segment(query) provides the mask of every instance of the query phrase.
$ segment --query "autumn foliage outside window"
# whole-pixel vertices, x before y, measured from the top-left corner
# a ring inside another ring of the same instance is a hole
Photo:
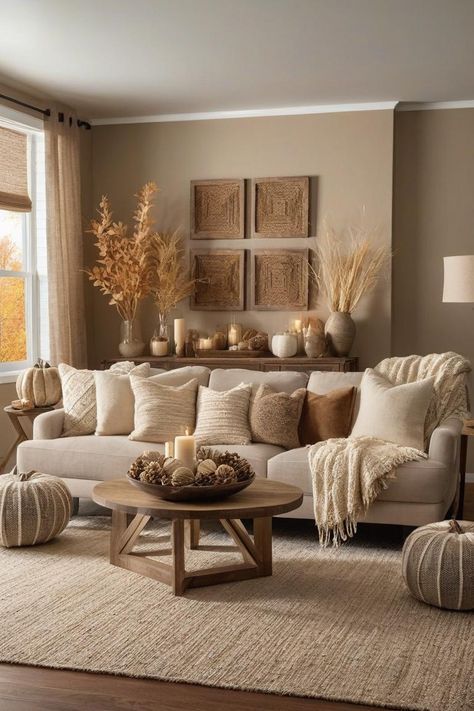
[[[25,278],[22,249],[25,215],[21,213],[0,210],[0,363],[19,362],[27,360],[27,345],[25,315]]]

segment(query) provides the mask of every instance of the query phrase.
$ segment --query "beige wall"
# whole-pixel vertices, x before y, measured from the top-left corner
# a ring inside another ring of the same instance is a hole
[[[382,226],[384,242],[391,244],[393,125],[393,111],[375,111],[286,117],[106,126],[93,128],[93,193],[96,204],[103,192],[111,198],[116,218],[129,222],[135,203],[133,195],[142,184],[155,179],[161,189],[156,212],[160,229],[181,227],[187,239],[189,232],[189,180],[204,178],[312,175],[311,206],[311,235],[315,235],[326,215],[337,228],[357,219],[363,204],[371,221]],[[366,300],[356,314],[358,333],[353,352],[361,357],[362,366],[371,365],[390,353],[391,321],[391,284],[388,276],[371,299]],[[119,322],[117,316],[97,290],[88,287],[88,292],[93,304],[93,338],[90,342],[90,363],[115,354],[118,341]],[[268,248],[308,246],[308,240],[246,240],[235,241],[193,241],[192,247]],[[238,317],[245,325],[261,327],[272,333],[287,327],[289,319],[299,314],[245,311]],[[228,321],[230,314],[223,312],[210,313],[189,312],[187,301],[178,308],[179,313],[186,316],[187,326],[211,331],[216,325]],[[145,304],[142,320],[146,337],[150,337],[156,322],[156,314],[151,304]],[[88,237],[86,251],[89,263],[93,260],[92,238]],[[324,317],[328,313],[322,305],[316,312]]]
[[[393,316],[392,321],[393,352],[400,355],[454,350],[468,357],[474,364],[474,305],[442,303],[443,267],[443,256],[474,253],[474,109],[401,112],[395,116],[394,200]],[[471,447],[470,471],[474,471],[474,452]]]

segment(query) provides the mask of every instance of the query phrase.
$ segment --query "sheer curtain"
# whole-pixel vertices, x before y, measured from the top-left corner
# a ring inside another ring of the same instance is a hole
[[[83,243],[81,210],[80,167],[80,140],[76,117],[67,108],[53,107],[49,118],[45,123],[46,186],[49,312],[50,332],[50,350],[52,363],[65,362],[80,369],[87,366],[87,351],[84,304]]]

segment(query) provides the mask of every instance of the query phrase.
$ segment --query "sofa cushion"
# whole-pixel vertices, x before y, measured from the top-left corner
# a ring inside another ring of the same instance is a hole
[[[164,385],[177,386],[183,385],[193,379],[197,379],[199,385],[207,386],[209,381],[210,369],[204,366],[186,366],[169,370],[170,371],[156,369],[156,374],[152,368],[150,372],[150,379]]]
[[[186,428],[193,430],[195,426],[196,414],[196,400],[199,381],[195,378],[185,383],[175,386],[163,383],[160,376],[147,378],[136,376],[132,373],[130,379],[135,400],[134,421],[134,428],[128,437],[133,440],[163,443],[173,439],[176,435],[185,433]]]
[[[273,444],[289,449],[300,446],[298,427],[306,392],[306,388],[301,388],[290,394],[282,392],[275,392],[269,385],[261,384],[258,388],[250,408],[249,416],[252,438],[254,442]]]
[[[134,397],[130,382],[130,378],[132,374],[148,377],[150,372],[149,363],[144,363],[130,369],[126,372],[117,369],[113,370],[94,371],[95,388],[96,392],[97,420],[95,434],[99,436],[129,434],[134,426]]]
[[[426,503],[438,503],[445,500],[451,485],[447,468],[440,462],[428,459],[404,464],[397,469],[396,479],[390,482],[387,489],[379,495],[378,500],[397,502]],[[301,448],[284,452],[270,459],[268,463],[268,478],[296,485],[302,489],[305,495],[313,495],[311,475],[308,460],[308,447]]]
[[[19,471],[29,471],[33,469],[59,477],[103,481],[125,476],[133,460],[144,451],[152,449],[164,452],[164,444],[130,441],[127,436],[108,436],[98,437],[90,435],[50,440],[38,440],[26,441],[19,446],[17,459]],[[266,477],[267,461],[284,450],[276,446],[263,444],[250,444],[245,446],[233,445],[214,445],[215,450],[235,452],[247,459],[259,477]]]
[[[309,377],[304,373],[288,371],[263,372],[237,368],[235,369],[216,369],[211,372],[208,386],[214,390],[221,391],[228,390],[242,383],[256,384],[255,392],[259,384],[266,384],[278,392],[285,392],[290,394],[295,390],[299,388],[305,388]]]
[[[371,436],[407,447],[411,447],[420,450],[424,450],[424,427],[426,415],[433,393],[434,378],[429,378],[409,383],[394,385],[388,380],[371,369],[367,369],[361,383],[361,398],[359,411],[351,433],[352,437]]]
[[[350,434],[357,388],[353,386],[346,388],[339,388],[324,394],[319,394],[307,391],[304,402],[299,427],[299,438],[302,445],[312,444],[332,438],[346,438]]]
[[[313,371],[310,376],[308,383],[307,390],[314,393],[321,394],[326,394],[335,389],[346,388],[353,386],[357,388],[356,397],[353,410],[352,423],[354,423],[358,413],[360,404],[360,386],[364,373],[362,372],[335,372]]]
[[[17,463],[20,471],[29,471],[33,469],[45,473],[60,477],[94,480],[100,481],[123,477],[134,459],[143,452],[150,449],[157,450],[164,452],[164,445],[144,442],[130,441],[127,436],[101,436],[90,435],[49,440],[34,440],[25,442],[17,449]]]
[[[197,405],[196,428],[194,434],[197,445],[210,445],[222,443],[243,445],[250,443],[251,437],[248,414],[251,389],[251,384],[243,384],[226,391],[216,391],[211,388],[200,386],[198,396]]]

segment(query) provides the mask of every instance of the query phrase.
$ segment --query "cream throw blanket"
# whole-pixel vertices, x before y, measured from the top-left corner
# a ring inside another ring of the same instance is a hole
[[[311,446],[308,455],[312,476],[315,518],[319,533],[320,545],[327,546],[331,541],[336,546],[355,534],[358,520],[364,517],[370,505],[396,475],[396,467],[406,462],[428,458],[426,453],[409,447],[405,447],[372,437],[358,437],[345,439],[332,439]],[[464,357],[452,352],[422,356],[396,357],[383,360],[374,369],[395,385],[417,381],[434,376],[434,393],[425,421],[425,446],[427,447],[432,432],[442,421],[452,416],[464,418],[469,410],[465,380],[465,376],[470,370],[470,364]]]

